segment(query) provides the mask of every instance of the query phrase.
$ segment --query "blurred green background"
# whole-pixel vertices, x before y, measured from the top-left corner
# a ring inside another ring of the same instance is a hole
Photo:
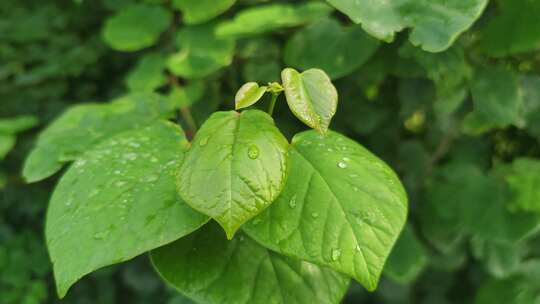
[[[429,53],[408,42],[408,29],[398,34],[392,43],[378,42],[344,15],[318,1],[269,1],[247,0],[230,1],[92,0],[1,0],[0,11],[0,303],[58,303],[43,233],[45,210],[58,176],[33,184],[26,184],[21,176],[22,165],[40,130],[69,106],[83,102],[105,102],[133,91],[153,91],[169,97],[180,109],[177,119],[189,135],[212,111],[234,108],[234,93],[245,81],[278,82],[280,70],[288,65],[302,70],[320,66],[332,77],[341,96],[338,111],[331,127],[355,139],[389,163],[400,175],[408,191],[410,203],[409,224],[396,245],[377,292],[369,293],[354,282],[343,303],[540,303],[540,0],[491,1],[473,26],[443,52]],[[126,263],[101,270],[82,279],[69,293],[62,303],[192,303],[161,282],[144,255]],[[306,128],[291,115],[281,98],[274,117],[286,137]],[[243,10],[265,8],[268,3],[285,6],[254,13],[250,20],[219,27]],[[229,38],[217,38],[213,31],[216,27]],[[424,17],[439,18],[428,9]]]

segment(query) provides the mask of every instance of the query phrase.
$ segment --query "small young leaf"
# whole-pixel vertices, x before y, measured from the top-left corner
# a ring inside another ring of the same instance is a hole
[[[187,24],[198,24],[206,22],[210,20],[224,12],[230,8],[237,0],[173,0],[172,5],[182,11],[183,15],[183,20]]]
[[[179,192],[187,203],[195,209],[215,219],[224,229],[230,240],[240,226],[269,206],[280,193],[284,185],[287,172],[288,162],[287,152],[288,148],[288,142],[276,127],[271,117],[267,114],[258,110],[249,110],[239,113],[234,111],[224,112],[216,112],[205,122],[198,132],[187,154],[179,175]]]
[[[319,303],[338,304],[345,293],[350,280],[330,269],[280,255],[263,247],[243,234],[228,242],[216,225],[209,223],[200,230],[171,244],[155,250],[151,254],[153,264],[163,279],[179,291],[200,303],[217,304],[236,304],[240,303],[259,304]]]
[[[26,160],[23,171],[23,175],[28,182],[33,182],[41,180],[53,174],[62,168],[64,163],[74,160],[91,147],[103,140],[124,131],[145,126],[170,115],[173,108],[166,99],[156,94],[148,93],[136,93],[118,99],[110,103],[102,104],[81,104],[68,109],[39,135],[36,145]]]
[[[243,228],[252,238],[269,248],[289,256],[326,266],[353,277],[369,290],[375,289],[386,260],[405,223],[407,212],[407,196],[397,176],[386,164],[357,143],[335,132],[330,132],[324,138],[315,131],[307,131],[296,135],[293,139],[290,155],[291,169],[284,189],[279,197],[271,206]]]
[[[248,82],[241,87],[236,94],[235,99],[235,108],[236,110],[248,107],[256,103],[263,96],[267,89],[266,86],[259,87],[259,85],[255,82]]]
[[[103,32],[103,36],[106,42],[113,48],[120,51],[136,51],[151,46],[157,42],[161,33],[166,30],[172,19],[172,14],[161,6],[145,4],[135,4],[123,10],[118,14],[107,20]]]
[[[85,275],[99,268],[124,261],[173,241],[195,230],[207,221],[208,217],[198,213],[187,206],[177,195],[175,178],[183,158],[187,142],[182,131],[176,126],[167,122],[158,122],[145,128],[124,132],[105,141],[88,151],[75,162],[61,179],[51,199],[46,222],[46,235],[49,252],[54,266],[54,272],[59,296],[63,297],[71,285]]]
[[[310,127],[315,129],[322,134],[326,133],[332,118],[336,112],[338,100],[338,94],[330,79],[325,72],[319,69],[310,69],[301,73],[291,68],[287,68],[283,70],[281,75],[287,101],[289,107],[295,116]]]

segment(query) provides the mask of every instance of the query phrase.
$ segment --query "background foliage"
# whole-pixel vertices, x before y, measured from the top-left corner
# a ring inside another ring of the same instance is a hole
[[[344,303],[535,303],[540,295],[540,67],[540,1],[526,0],[459,1],[404,1],[402,7],[371,5],[372,1],[328,1],[344,13],[320,1],[176,0],[27,1],[5,0],[0,3],[0,59],[0,221],[0,291],[2,303],[57,303],[43,232],[44,213],[56,178],[28,186],[21,178],[22,163],[36,139],[37,132],[70,105],[82,102],[105,102],[130,92],[158,92],[180,109],[176,118],[189,135],[215,110],[234,108],[234,93],[245,81],[275,82],[283,66],[305,69],[315,67],[326,70],[341,93],[338,111],[331,127],[362,143],[398,171],[407,188],[410,202],[409,222],[388,262],[378,291],[369,294],[359,285],[352,285]],[[78,282],[64,301],[70,303],[190,303],[186,299],[164,286],[150,266],[146,255],[128,263],[104,269]],[[276,108],[276,123],[288,137],[305,128],[290,114],[281,98]],[[365,4],[373,10],[361,15],[353,3]]]

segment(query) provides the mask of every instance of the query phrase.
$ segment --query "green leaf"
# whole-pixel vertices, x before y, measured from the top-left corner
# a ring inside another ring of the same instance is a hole
[[[16,137],[13,135],[0,134],[0,160],[2,160],[9,152],[14,147],[16,142]]]
[[[212,19],[221,14],[230,8],[237,0],[173,0],[172,5],[183,12],[183,16],[182,14],[183,20],[186,24],[198,24],[203,23]]]
[[[314,1],[296,5],[284,4],[273,4],[263,5],[241,11],[232,20],[221,22],[217,28],[217,35],[221,37],[241,37],[260,34],[275,31],[284,28],[294,27],[312,22],[328,15],[332,12],[332,8],[321,2]]]
[[[179,191],[186,202],[195,209],[215,219],[224,229],[230,240],[240,226],[269,206],[280,193],[285,182],[288,165],[288,142],[276,127],[271,117],[267,114],[258,110],[248,110],[240,113],[234,111],[224,112],[216,112],[205,122],[198,132],[187,154],[179,175]]]
[[[248,107],[256,103],[265,93],[268,87],[264,86],[260,87],[256,82],[248,82],[243,85],[237,92],[235,96],[235,108],[236,110]]]
[[[360,23],[365,30],[376,38],[389,42],[393,40],[395,33],[411,27],[409,39],[415,46],[421,46],[425,51],[436,52],[443,51],[451,45],[461,33],[468,29],[481,14],[487,4],[488,0],[472,0],[464,2],[463,0],[413,0],[391,1],[349,0],[326,0],[332,5],[348,16],[356,23]]]
[[[425,250],[422,244],[418,239],[410,225],[407,225],[403,230],[390,255],[384,269],[384,274],[393,280],[401,284],[406,284],[415,280],[425,268],[428,262],[428,258]]]
[[[0,134],[16,134],[22,132],[35,126],[39,123],[38,119],[34,116],[24,115],[26,116],[19,116],[11,118],[0,118]]]
[[[491,280],[483,284],[479,289],[476,295],[474,303],[477,304],[491,304],[495,303],[516,304],[540,304],[539,287],[536,283],[530,281],[525,277],[521,275],[516,275],[503,280]]]
[[[103,35],[104,39],[113,49],[121,51],[136,51],[154,45],[160,37],[161,33],[165,31],[169,25],[172,19],[172,14],[161,6],[144,4],[134,4],[122,10],[116,15],[108,19],[103,30]]]
[[[205,88],[205,83],[201,81],[193,81],[182,87],[178,86],[174,86],[169,94],[169,98],[171,101],[171,103],[181,108],[190,107],[202,99],[204,95]]]
[[[41,133],[34,148],[24,164],[23,175],[28,182],[33,182],[41,180],[55,173],[62,168],[63,164],[76,159],[83,153],[102,140],[124,131],[135,128],[145,126],[161,118],[168,117],[172,109],[167,100],[156,94],[148,93],[136,93],[118,99],[110,103],[102,104],[82,104],[70,108],[58,118]]]
[[[200,230],[171,244],[153,251],[151,255],[153,264],[163,279],[181,292],[199,303],[218,304],[237,304],[241,303],[258,304],[274,303],[278,304],[299,303],[339,303],[347,290],[349,279],[329,269],[276,254],[243,235],[228,241],[216,225],[208,224]]]
[[[520,0],[507,1],[499,0],[495,2],[498,8],[497,12],[487,23],[480,33],[480,48],[485,54],[495,57],[502,57],[537,50],[540,48],[540,18],[538,18],[540,11],[540,1]]]
[[[340,78],[349,74],[364,64],[375,52],[379,45],[378,41],[370,37],[362,30],[360,26],[342,27],[339,22],[333,19],[325,19],[297,32],[287,43],[285,49],[284,60],[287,65],[303,70],[311,68],[319,68],[327,72],[332,79]]]
[[[126,83],[128,88],[133,91],[147,91],[151,92],[167,83],[167,79],[164,73],[165,65],[165,59],[163,55],[156,53],[151,53],[141,58],[135,67],[128,75],[126,79]]]
[[[511,173],[505,178],[513,194],[513,198],[511,202],[511,207],[518,210],[528,211],[540,213],[540,161],[535,159],[525,158],[518,158],[513,161]]]
[[[519,80],[516,74],[504,67],[494,67],[477,68],[470,87],[474,104],[474,121],[476,127],[484,131],[497,127],[502,128],[512,125],[522,125],[521,108],[523,103],[522,98],[519,92]]]
[[[83,276],[99,268],[127,260],[143,253],[171,242],[195,230],[204,224],[208,219],[190,208],[178,197],[176,189],[176,176],[188,144],[182,131],[176,126],[167,122],[157,122],[151,126],[122,133],[108,139],[82,155],[69,169],[61,179],[52,197],[47,214],[46,235],[49,252],[54,266],[54,272],[59,296],[63,297],[71,285]]]
[[[307,131],[297,134],[293,139],[290,154],[291,167],[285,188],[270,208],[244,226],[244,231],[258,242],[271,249],[293,257],[330,267],[354,278],[369,290],[375,289],[386,260],[405,223],[407,212],[407,199],[406,194],[397,176],[387,165],[356,142],[333,131],[323,138],[316,131]]]
[[[176,43],[180,51],[170,56],[167,61],[167,67],[175,75],[187,78],[203,78],[217,71],[221,68],[230,65],[234,54],[235,42],[229,39],[216,37],[214,33],[215,28],[213,24],[207,24],[203,25],[184,27],[177,32]]]
[[[301,73],[291,68],[287,68],[282,71],[281,76],[286,97],[289,107],[295,116],[310,127],[315,129],[322,134],[326,133],[332,118],[336,112],[338,99],[338,94],[330,79],[325,72],[319,69],[310,69]]]
[[[518,270],[523,258],[525,257],[526,251],[522,242],[516,244],[503,242],[491,241],[486,241],[480,238],[472,238],[471,243],[472,252],[475,257],[480,260],[480,261],[491,275],[497,278],[501,278],[506,277],[514,273]]]
[[[527,75],[522,75],[520,82],[520,91],[522,94],[523,102],[522,115],[526,122],[525,126],[527,130],[531,135],[535,136],[540,139],[540,76],[532,74]]]

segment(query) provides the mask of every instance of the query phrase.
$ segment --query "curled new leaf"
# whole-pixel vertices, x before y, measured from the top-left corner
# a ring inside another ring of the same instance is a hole
[[[236,110],[248,107],[256,103],[263,96],[268,87],[264,86],[259,87],[259,85],[255,82],[248,82],[241,87],[236,94],[235,99],[235,108]]]
[[[337,108],[338,96],[337,91],[327,74],[323,71],[319,69],[310,69],[301,73],[291,68],[287,68],[282,71],[281,77],[288,105],[294,115],[307,125],[315,129],[323,135],[327,132],[330,122],[335,113]]]

